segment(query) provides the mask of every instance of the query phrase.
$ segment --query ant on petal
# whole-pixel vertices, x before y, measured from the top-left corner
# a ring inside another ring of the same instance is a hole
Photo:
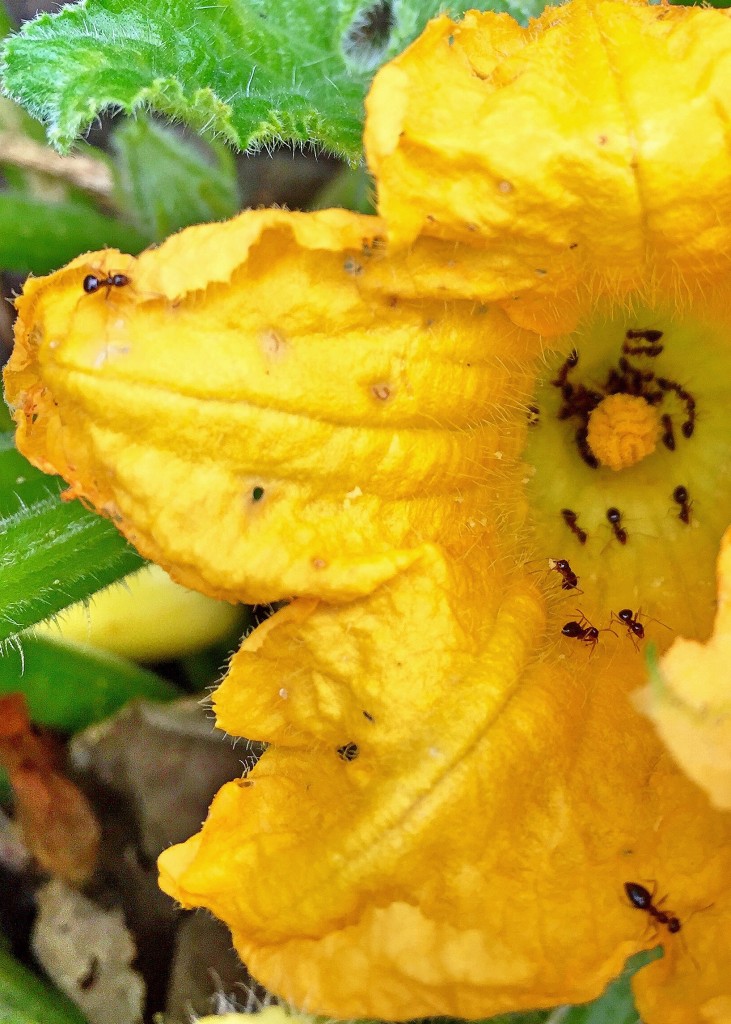
[[[599,640],[599,633],[607,631],[611,632],[616,636],[616,632],[610,628],[603,629],[599,629],[592,624],[580,609],[577,610],[580,616],[580,621],[573,620],[565,623],[561,630],[562,635],[572,639],[588,644],[590,647],[590,652],[592,655]]]
[[[556,571],[561,576],[562,580],[561,587],[565,590],[569,590],[576,589],[579,593],[583,593],[578,586],[578,578],[576,574],[572,569],[567,559],[558,559],[548,558],[549,571]]]
[[[692,505],[692,501],[690,500],[687,488],[683,485],[678,485],[674,490],[672,495],[674,502],[680,506],[678,517],[684,524],[689,525]]]
[[[653,901],[654,897],[647,888],[637,882],[625,882],[624,887],[627,897],[634,908],[646,911],[658,924],[665,925],[670,933],[674,934],[681,930],[682,924],[678,917],[660,909]]]
[[[86,275],[83,280],[82,285],[84,292],[88,294],[93,294],[103,287],[107,289],[107,297],[112,288],[121,288],[129,285],[130,280],[127,275],[120,273],[116,273],[102,277],[92,274]]]
[[[563,508],[561,512],[562,517],[567,527],[575,534],[582,545],[586,543],[587,539],[587,533],[577,525],[578,514],[571,509]]]
[[[610,507],[606,513],[606,518],[612,526],[614,534],[617,539],[622,545],[626,545],[628,537],[626,529],[621,526],[621,512],[615,507]]]
[[[572,349],[568,356],[560,368],[557,377],[550,383],[555,387],[562,389],[566,385],[568,376],[572,369],[575,368],[579,360],[579,354],[576,349]]]
[[[619,611],[616,615],[613,612],[611,621],[616,620],[627,628],[627,634],[632,641],[636,649],[639,650],[639,645],[637,641],[645,639],[645,631],[644,624],[640,621],[641,609],[638,609],[636,616],[632,609],[626,608]],[[651,618],[647,620],[655,622],[667,629],[671,628],[657,619]]]

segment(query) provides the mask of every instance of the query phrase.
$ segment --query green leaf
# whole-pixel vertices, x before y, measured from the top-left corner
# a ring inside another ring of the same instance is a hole
[[[9,15],[5,6],[5,4],[0,2],[0,37],[3,37],[11,32],[15,27],[12,20]]]
[[[58,498],[64,483],[37,471],[14,449],[12,434],[1,434],[0,439],[0,641],[12,639],[24,629],[130,573],[144,563],[108,521],[84,508],[78,501],[66,503]]]
[[[19,692],[25,696],[31,722],[70,733],[76,732],[117,712],[130,700],[137,697],[160,701],[172,700],[182,695],[178,689],[154,673],[118,656],[59,640],[24,634],[13,648],[8,648],[0,658],[0,694]]]
[[[364,166],[359,165],[354,167],[344,166],[328,184],[315,196],[315,201],[307,208],[317,210],[339,207],[365,214],[375,214],[375,200],[376,188],[373,180]]]
[[[232,154],[220,144],[209,148],[208,158],[203,156],[201,144],[195,145],[182,139],[179,134],[144,117],[123,124],[114,134],[112,143],[117,158],[115,162],[120,207],[151,241],[160,241],[172,233],[191,224],[224,219],[238,212],[239,202],[235,164]]]
[[[44,274],[64,264],[81,252],[98,249],[108,245],[133,253],[139,252],[150,240],[131,225],[96,212],[87,205],[68,202],[53,204],[15,192],[0,193],[0,268],[25,273]]]
[[[523,18],[543,9],[535,0],[497,0],[496,4],[444,3],[440,0],[276,0],[229,0],[225,3],[181,3],[177,0],[88,0],[53,15],[43,14],[6,43],[2,70],[6,91],[46,124],[50,141],[65,151],[105,108],[120,108],[130,114],[147,106],[180,120],[200,132],[219,136],[243,151],[277,141],[316,144],[356,162],[360,158],[364,97],[376,67],[397,54],[420,33],[428,20],[444,9],[457,16],[468,8],[507,10]]]
[[[560,1018],[560,1024],[641,1024],[640,1018],[635,1006],[631,986],[632,977],[640,968],[662,956],[661,946],[652,950],[640,952],[628,960],[622,973],[615,981],[610,984],[600,998],[588,1004],[573,1007]],[[546,1024],[551,1024],[550,1017]]]
[[[0,1023],[5,1024],[87,1024],[87,1020],[67,998],[44,982],[36,975],[19,963],[5,951],[0,948]]]

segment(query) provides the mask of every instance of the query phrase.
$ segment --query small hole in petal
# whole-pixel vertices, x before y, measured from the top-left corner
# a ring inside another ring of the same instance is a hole
[[[252,499],[255,503],[261,501],[264,496],[265,492],[263,487],[259,486],[255,486],[252,490]]]

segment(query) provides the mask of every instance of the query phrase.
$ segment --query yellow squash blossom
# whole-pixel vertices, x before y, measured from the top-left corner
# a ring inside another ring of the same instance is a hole
[[[110,250],[80,257],[51,277],[29,282],[19,303],[18,343],[5,379],[22,449],[35,463],[57,472],[181,582],[227,600],[289,602],[245,640],[214,700],[221,728],[271,745],[254,771],[220,790],[200,833],[160,858],[162,887],[186,906],[207,906],[230,926],[236,947],[259,981],[303,1011],[340,1017],[489,1016],[503,1011],[592,1000],[634,952],[663,944],[664,956],[636,976],[637,1003],[647,1024],[731,1021],[731,817],[682,771],[634,700],[646,679],[645,644],[664,652],[678,636],[705,642],[714,621],[714,563],[731,514],[731,18],[723,11],[575,0],[522,29],[505,15],[470,13],[459,24],[442,17],[376,78],[368,103],[367,152],[378,182],[380,217],[252,211],[222,225],[193,227],[135,259]],[[684,690],[711,689],[704,657],[682,666]]]

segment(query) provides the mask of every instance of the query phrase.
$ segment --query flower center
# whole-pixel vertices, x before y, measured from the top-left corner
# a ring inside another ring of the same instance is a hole
[[[654,451],[660,434],[660,418],[657,410],[643,397],[619,393],[606,396],[591,412],[588,419],[587,442],[598,463],[616,471],[632,466]]]
[[[717,319],[682,319],[666,311],[639,307],[631,313],[598,316],[562,342],[563,355],[552,360],[527,405],[526,486],[532,533],[526,555],[527,571],[542,571],[549,600],[549,628],[558,638],[580,639],[590,627],[618,633],[599,633],[599,650],[614,644],[651,640],[662,649],[672,643],[675,633],[704,639],[710,630],[715,606],[715,562],[722,533],[731,517],[731,351],[727,341],[731,328],[720,313]]]

